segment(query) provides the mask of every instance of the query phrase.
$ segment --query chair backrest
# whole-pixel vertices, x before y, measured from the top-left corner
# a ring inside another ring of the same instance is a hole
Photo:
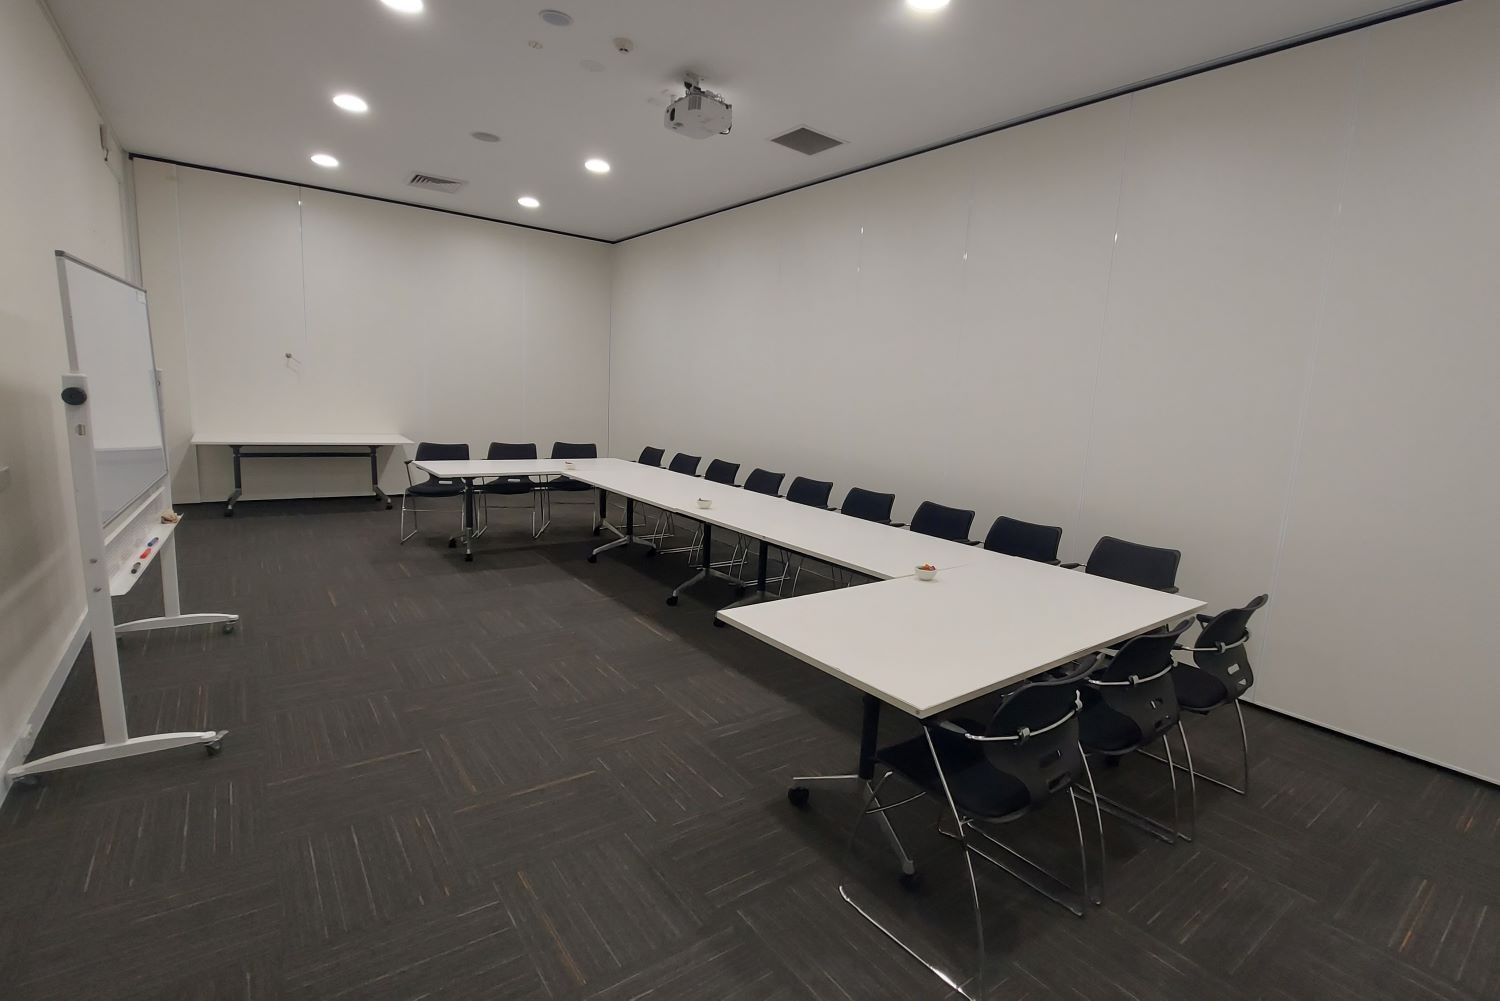
[[[712,459],[708,465],[704,478],[709,481],[734,486],[740,464],[718,459]]]
[[[996,519],[984,540],[983,546],[986,550],[1011,556],[1047,563],[1056,562],[1062,533],[1062,528],[1031,523],[1003,516]]]
[[[441,443],[424,441],[417,444],[415,460],[438,461],[461,461],[469,459],[469,446],[465,443]]]
[[[869,521],[882,522],[890,522],[895,498],[894,494],[878,493],[856,487],[849,490],[840,509],[843,514]]]
[[[678,452],[672,459],[668,467],[670,471],[690,475],[696,475],[702,457]]]
[[[779,495],[781,485],[786,474],[773,472],[760,468],[755,468],[748,476],[743,486],[745,490],[773,496]]]
[[[910,528],[913,532],[951,541],[967,541],[975,514],[974,511],[948,507],[929,501],[923,501],[911,519]]]
[[[787,491],[786,497],[790,502],[816,507],[827,508],[833,487],[832,481],[819,481],[800,476],[794,478]]]
[[[538,457],[537,448],[534,443],[512,443],[490,442],[486,458],[490,460],[517,460],[534,459]]]
[[[1130,720],[1138,731],[1137,746],[1144,745],[1177,724],[1180,711],[1171,674],[1173,648],[1192,620],[1186,619],[1174,627],[1164,627],[1132,638],[1121,645],[1116,654],[1091,673],[1086,680],[1088,689],[1112,710]]]
[[[1098,540],[1088,560],[1086,573],[1159,590],[1166,590],[1173,587],[1181,555],[1180,551],[1144,545],[1104,535]]]
[[[1078,686],[1076,682],[1065,685],[1033,684],[1023,686],[1005,697],[986,727],[985,736],[1014,736],[1015,740],[983,742],[985,757],[992,766],[1022,782],[1030,795],[1029,809],[1039,806],[1051,795],[1067,790],[1082,776],[1084,763],[1079,743],[1079,722],[1077,716],[1080,705]]]
[[[576,459],[597,457],[597,446],[593,443],[572,443],[559,441],[554,443],[550,458]]]
[[[660,468],[665,454],[664,449],[648,446],[642,450],[638,459],[639,464]]]
[[[1254,678],[1248,658],[1247,643],[1250,635],[1247,625],[1251,616],[1268,602],[1268,595],[1262,593],[1244,607],[1227,609],[1208,619],[1192,646],[1196,648],[1193,658],[1196,665],[1217,677],[1225,686],[1231,697],[1237,698],[1253,685]]]

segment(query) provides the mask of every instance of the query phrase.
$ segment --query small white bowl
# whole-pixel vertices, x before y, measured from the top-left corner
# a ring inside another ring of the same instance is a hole
[[[712,506],[712,500],[705,498],[697,498],[697,505],[699,509],[710,509]]]
[[[920,568],[915,568],[915,575],[918,580],[925,581],[930,581],[936,578],[937,573],[936,569],[929,570]]]

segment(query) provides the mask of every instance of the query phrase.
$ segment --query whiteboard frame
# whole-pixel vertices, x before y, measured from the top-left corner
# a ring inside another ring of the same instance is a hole
[[[151,369],[154,374],[153,389],[163,467],[163,474],[132,498],[113,516],[101,526],[107,536],[124,521],[133,517],[141,502],[156,492],[165,491],[171,476],[170,456],[167,449],[164,416],[162,411],[160,371],[156,364],[151,324],[149,295],[145,288],[62,250],[55,250],[55,255],[68,357],[69,371],[74,374],[88,376],[80,368],[73,321],[66,266],[69,262],[117,282],[139,293],[146,307],[148,349],[150,353]]]

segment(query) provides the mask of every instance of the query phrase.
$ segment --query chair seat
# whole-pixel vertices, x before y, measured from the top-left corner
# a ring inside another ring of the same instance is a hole
[[[935,731],[932,736],[943,760],[944,776],[957,806],[966,816],[988,819],[1008,817],[1023,811],[1030,803],[1030,796],[1024,784],[1012,776],[993,768],[976,743]],[[945,802],[942,785],[925,737],[919,736],[878,751],[877,760],[905,777],[931,795]]]
[[[535,485],[531,480],[523,477],[519,478],[507,477],[485,483],[479,489],[482,493],[505,495],[519,495],[531,493]]]
[[[1194,666],[1179,663],[1174,665],[1171,676],[1178,700],[1182,708],[1199,713],[1207,713],[1230,702],[1230,694],[1222,682],[1210,672]]]
[[[561,476],[545,482],[543,486],[546,490],[562,491],[585,491],[593,489],[591,485],[565,476]]]
[[[463,486],[458,482],[429,480],[409,486],[406,490],[406,494],[424,497],[454,497],[461,496],[463,492]]]
[[[1080,744],[1087,750],[1108,754],[1129,752],[1137,746],[1141,737],[1140,730],[1129,717],[1112,709],[1100,699],[1091,702],[1087,702],[1079,717],[1080,731]]]

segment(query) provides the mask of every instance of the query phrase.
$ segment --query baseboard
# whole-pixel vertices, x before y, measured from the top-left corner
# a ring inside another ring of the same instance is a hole
[[[22,731],[0,759],[0,806],[2,806],[11,784],[6,777],[9,770],[24,761],[81,652],[88,635],[86,620],[87,609],[80,611],[77,621],[69,638],[54,665],[46,684],[28,713]]]
[[[1500,787],[1500,779],[1480,774],[1469,769],[1413,752],[1341,727],[1326,723],[1298,712],[1260,702],[1248,696],[1242,701],[1247,705],[1271,714],[1296,721],[1376,749],[1471,779],[1493,787]]]

